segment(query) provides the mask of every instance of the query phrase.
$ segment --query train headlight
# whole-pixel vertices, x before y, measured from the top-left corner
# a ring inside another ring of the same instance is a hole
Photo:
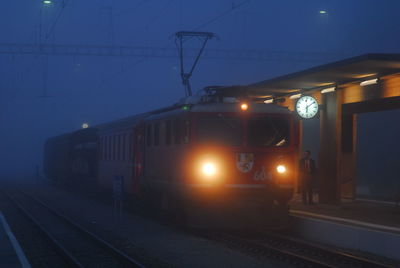
[[[283,174],[286,173],[287,170],[285,166],[283,165],[278,165],[276,168],[276,169],[279,174]]]
[[[206,162],[202,164],[201,170],[203,174],[204,175],[208,177],[212,177],[216,175],[217,173],[217,167],[215,163],[211,162]]]

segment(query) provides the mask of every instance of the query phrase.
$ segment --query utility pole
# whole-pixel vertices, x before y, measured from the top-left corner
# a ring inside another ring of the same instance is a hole
[[[46,44],[47,38],[47,27],[45,27],[47,23],[46,24],[47,16],[48,9],[53,7],[54,4],[52,0],[43,0],[42,5],[40,11],[39,32],[39,49],[41,52]],[[42,70],[42,83],[43,88],[42,97],[47,97],[48,93],[48,55],[44,54],[41,56]]]
[[[208,40],[213,38],[217,35],[213,34],[215,33],[205,32],[180,31],[175,34],[175,41],[179,51],[180,62],[181,76],[183,85],[184,85],[186,96],[191,96],[192,92],[190,83],[190,79],[197,64],[203,52]],[[191,68],[190,68],[189,72],[185,72],[184,63],[184,42],[189,40],[193,38],[198,38],[202,43],[201,47],[196,56]]]

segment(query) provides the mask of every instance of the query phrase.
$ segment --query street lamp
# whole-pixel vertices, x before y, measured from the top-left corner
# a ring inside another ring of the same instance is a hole
[[[48,5],[52,4],[53,3],[52,0],[43,0],[43,4]]]
[[[82,126],[83,129],[85,129],[89,127],[88,123],[83,123]]]

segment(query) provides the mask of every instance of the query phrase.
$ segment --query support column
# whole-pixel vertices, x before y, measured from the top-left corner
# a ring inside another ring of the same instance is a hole
[[[338,168],[338,182],[340,183],[341,193],[342,198],[352,199],[356,198],[355,192],[356,186],[357,162],[356,150],[357,142],[357,115],[351,112],[347,111],[344,104],[342,112],[341,149],[339,156],[338,156],[340,160]]]
[[[319,169],[320,201],[322,203],[340,203],[340,186],[338,178],[338,168],[340,165],[341,139],[342,109],[342,91],[340,90],[335,92],[322,95],[322,102],[323,108],[320,115],[320,133],[321,137],[320,142]]]

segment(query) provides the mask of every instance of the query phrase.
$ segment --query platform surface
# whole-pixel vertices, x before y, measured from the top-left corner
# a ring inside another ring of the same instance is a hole
[[[394,203],[380,202],[369,200],[342,200],[341,204],[337,205],[319,204],[317,203],[313,205],[305,205],[302,203],[300,195],[296,195],[290,204],[291,214],[295,216],[311,217],[345,224],[353,225],[369,229],[388,232],[392,232],[400,234],[400,206],[396,206]],[[316,195],[314,200],[317,200]]]
[[[31,267],[26,258],[25,255],[18,242],[15,238],[5,218],[0,211],[0,267],[15,268],[26,268]]]

